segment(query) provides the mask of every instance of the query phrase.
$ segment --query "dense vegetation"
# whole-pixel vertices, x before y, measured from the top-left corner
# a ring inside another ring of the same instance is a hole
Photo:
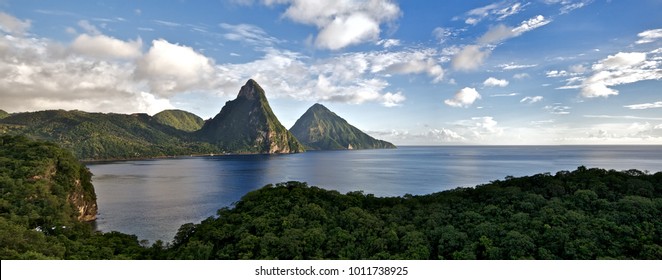
[[[662,172],[650,175],[634,170],[621,172],[581,168],[571,172],[559,172],[555,175],[543,174],[519,178],[509,178],[473,188],[463,188],[428,195],[381,198],[357,192],[342,194],[294,182],[265,187],[247,194],[231,208],[220,209],[217,218],[210,218],[196,225],[188,223],[180,228],[170,252],[174,258],[265,259],[592,259],[605,258],[628,259],[662,259]]]
[[[80,259],[143,258],[148,251],[138,243],[137,237],[114,232],[102,234],[94,232],[91,225],[80,220],[93,219],[96,212],[96,198],[91,181],[91,173],[70,152],[49,143],[32,141],[24,137],[0,136],[0,259]]]
[[[78,111],[51,110],[27,113],[17,113],[0,120],[0,133],[14,135],[25,135],[31,138],[55,142],[72,151],[78,158],[86,160],[105,159],[118,159],[156,157],[204,153],[220,153],[220,149],[209,144],[193,139],[190,133],[162,124],[145,114],[135,114],[131,115],[117,114],[90,113]]]
[[[368,149],[395,148],[395,145],[386,141],[378,140],[364,133],[357,128],[351,125],[344,119],[334,113],[321,104],[314,104],[299,118],[290,130],[295,137],[310,150],[327,150],[350,149]]]
[[[191,132],[199,130],[204,125],[204,120],[196,115],[189,112],[184,111],[180,110],[165,110],[158,113],[153,116],[154,121],[164,125],[170,126],[176,129],[184,131]]]
[[[0,110],[0,119],[2,119],[8,117],[9,115],[6,111],[2,110]]]

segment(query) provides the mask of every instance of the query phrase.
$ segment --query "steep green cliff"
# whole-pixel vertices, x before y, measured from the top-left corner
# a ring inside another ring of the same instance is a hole
[[[205,123],[202,129],[196,133],[199,137],[229,152],[250,153],[297,153],[305,150],[298,140],[282,125],[272,111],[266,98],[264,90],[253,80],[249,80],[240,90],[236,99],[226,103],[220,112],[211,120]]]

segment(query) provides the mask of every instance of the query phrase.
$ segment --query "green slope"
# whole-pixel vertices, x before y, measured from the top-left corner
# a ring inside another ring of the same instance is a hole
[[[154,121],[164,125],[170,126],[177,129],[190,132],[199,130],[204,125],[204,120],[196,115],[186,111],[180,110],[165,110],[158,113],[153,116]]]
[[[304,148],[294,136],[280,123],[270,107],[263,89],[254,80],[249,80],[241,89],[236,99],[227,102],[220,112],[211,120],[205,123],[202,129],[196,133],[199,137],[222,148],[226,151],[244,153],[291,153],[304,152]]]
[[[2,110],[0,110],[0,119],[2,119],[8,117],[9,115],[6,111]]]
[[[45,111],[12,114],[7,118],[0,120],[0,132],[14,135],[19,134],[28,136],[32,138],[55,142],[72,151],[78,158],[87,160],[102,159],[120,159],[167,156],[200,153],[218,152],[211,145],[195,141],[189,133],[158,123],[151,117],[145,114],[135,114],[131,115],[117,114],[90,113],[79,111],[51,110]]]
[[[307,148],[315,150],[359,149],[395,148],[395,145],[388,142],[376,139],[364,133],[357,128],[349,124],[348,122],[320,104],[314,104],[301,116],[290,130],[295,137],[304,144]]]

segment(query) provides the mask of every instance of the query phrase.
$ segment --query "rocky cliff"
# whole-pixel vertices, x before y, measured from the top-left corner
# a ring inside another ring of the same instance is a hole
[[[212,119],[206,122],[202,128],[197,133],[200,138],[217,146],[227,152],[240,153],[296,153],[305,151],[303,146],[279,121],[273,112],[266,98],[265,93],[258,83],[251,79],[241,88],[235,100],[228,101],[218,114]]]

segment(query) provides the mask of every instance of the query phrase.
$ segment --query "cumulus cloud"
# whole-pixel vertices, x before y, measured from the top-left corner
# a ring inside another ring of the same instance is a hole
[[[134,41],[124,41],[103,35],[95,35],[91,36],[86,34],[81,34],[75,39],[71,45],[71,49],[76,52],[98,58],[107,59],[119,58],[122,59],[130,59],[138,57],[142,54],[142,41],[140,38]]]
[[[490,77],[484,81],[483,84],[484,86],[491,87],[504,87],[508,85],[509,83],[507,80],[503,79],[499,79],[492,77]]]
[[[543,96],[526,96],[520,100],[520,103],[526,103],[531,104],[539,102],[543,100]]]
[[[465,137],[462,136],[458,133],[450,129],[444,128],[440,128],[442,129],[429,129],[426,136],[429,138],[433,139],[440,142],[448,142],[446,143],[460,142],[466,140]]]
[[[634,104],[630,105],[626,105],[623,107],[635,110],[640,110],[656,108],[662,108],[662,101],[658,101],[656,102],[650,103]]]
[[[489,49],[481,50],[480,46],[476,45],[468,45],[463,48],[453,57],[452,62],[452,67],[457,70],[461,70],[465,71],[474,70],[481,66],[486,58],[488,57],[491,52]]]
[[[0,44],[9,46],[0,57],[0,90],[0,104],[13,111],[28,111],[52,109],[81,110],[97,112],[108,112],[127,113],[142,112],[155,113],[161,110],[173,107],[168,100],[151,94],[133,80],[132,76],[134,65],[129,61],[121,61],[90,59],[75,52],[67,52],[65,47],[49,40],[37,38],[12,38],[0,37]]]
[[[662,38],[662,29],[654,29],[650,30],[647,30],[642,32],[638,34],[639,40],[634,43],[638,44],[644,44],[654,42],[657,40]]]
[[[170,96],[176,93],[189,91],[197,89],[208,89],[214,84],[210,84],[214,72],[213,61],[189,47],[171,43],[163,39],[160,39],[152,41],[152,46],[149,50],[138,62],[135,73],[138,78],[147,80],[152,90],[156,93],[165,96]]]
[[[340,1],[291,0],[264,0],[263,4],[270,5],[284,4],[289,5],[283,16],[299,23],[317,26],[319,32],[315,40],[315,45],[320,48],[335,50],[341,49],[345,47],[370,41],[376,41],[379,37],[381,30],[380,25],[391,22],[398,18],[401,14],[399,6],[391,0],[383,0],[361,1],[356,0]]]
[[[456,92],[453,98],[445,100],[444,103],[452,107],[462,107],[466,108],[473,104],[476,100],[481,98],[481,95],[477,92],[475,88],[466,87]]]
[[[4,32],[16,35],[21,35],[25,33],[30,28],[31,24],[31,20],[21,20],[11,15],[4,12],[0,11],[0,29]]]
[[[662,79],[662,72],[661,68],[662,62],[656,54],[651,52],[652,59],[647,60],[647,53],[636,52],[626,53],[620,52],[614,55],[610,55],[606,58],[592,65],[592,75],[583,80],[579,86],[581,89],[581,95],[586,98],[603,97],[620,94],[618,90],[611,88],[613,86],[633,83],[645,80],[658,80]]]

